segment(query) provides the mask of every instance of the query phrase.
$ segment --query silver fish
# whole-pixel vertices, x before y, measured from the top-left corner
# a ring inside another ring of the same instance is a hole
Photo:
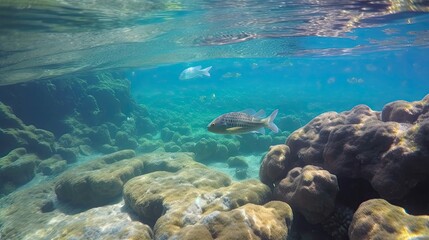
[[[201,66],[197,66],[195,67],[190,67],[182,71],[178,78],[181,80],[186,80],[195,78],[204,77],[202,76],[210,77],[210,73],[209,72],[212,67],[212,66],[202,69],[202,67]]]
[[[239,112],[232,112],[224,114],[218,117],[211,122],[207,127],[210,132],[221,134],[241,134],[255,132],[265,134],[264,126],[268,128],[276,134],[279,130],[273,121],[277,115],[278,109],[274,110],[268,118],[264,118],[265,113],[264,110],[260,110],[256,113],[253,109],[249,109]]]

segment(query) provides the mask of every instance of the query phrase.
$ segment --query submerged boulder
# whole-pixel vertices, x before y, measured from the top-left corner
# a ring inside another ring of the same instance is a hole
[[[335,206],[335,199],[339,189],[336,176],[331,174],[327,171],[315,166],[308,165],[303,168],[295,168],[290,171],[285,179],[281,180],[274,188],[274,198],[289,203],[293,208],[302,213],[308,222],[314,224],[319,223],[326,219],[334,210]]]
[[[277,201],[271,201],[262,206],[249,203],[230,211],[215,211],[204,217],[193,227],[185,227],[178,236],[178,239],[259,239],[281,240],[287,238],[292,222],[292,210],[286,203]],[[205,238],[200,238],[202,234]]]
[[[137,159],[132,159],[135,155],[134,151],[130,150],[123,150],[97,159],[66,172],[60,177],[55,186],[55,192],[59,200],[75,205],[83,207],[90,207],[99,206],[108,203],[121,194],[124,183],[133,177],[141,174],[143,170],[143,164],[141,160]]]
[[[34,178],[35,174],[36,165],[41,160],[34,154],[27,154],[26,148],[17,148],[4,157],[0,159],[0,194],[6,194],[12,191],[17,187],[22,185],[30,181]]]
[[[13,112],[11,108],[0,102],[0,122],[4,124],[0,130],[0,139],[2,145],[0,149],[0,156],[3,156],[8,153],[14,149],[19,148],[25,148],[29,153],[33,153],[37,154],[41,158],[47,158],[53,155],[54,150],[53,146],[55,141],[55,137],[51,132],[41,129],[39,129],[31,125],[25,125]]]
[[[270,173],[260,175],[263,181],[272,182],[279,178],[278,174],[286,176],[286,173],[295,167],[302,167],[309,165],[319,166],[340,178],[363,179],[369,182],[382,198],[389,199],[403,199],[410,191],[415,186],[426,179],[429,173],[429,122],[429,94],[423,100],[409,103],[403,101],[390,103],[380,112],[374,111],[364,105],[355,106],[352,110],[340,113],[332,112],[324,113],[315,118],[306,125],[290,135],[286,143],[291,151],[283,154],[287,161],[279,165],[272,164],[268,161],[264,161],[261,169],[271,168]]]
[[[272,187],[274,183],[279,181],[287,174],[286,167],[286,162],[289,157],[290,151],[289,146],[282,144],[279,145],[271,146],[268,153],[265,155],[260,168],[259,175],[262,182]]]
[[[62,159],[60,155],[53,155],[52,157],[44,160],[39,164],[38,168],[40,172],[42,172],[43,175],[52,175],[57,174],[65,170],[67,166],[67,162],[63,159]]]
[[[145,221],[154,227],[154,234],[156,239],[178,238],[183,239],[203,239],[203,235],[208,239],[217,235],[212,231],[223,231],[220,229],[211,231],[210,226],[217,223],[211,214],[217,212],[231,221],[243,212],[238,210],[234,213],[226,213],[247,203],[264,204],[270,197],[270,189],[257,180],[249,180],[232,183],[229,177],[222,173],[209,169],[203,165],[196,165],[192,167],[183,168],[175,173],[160,171],[149,173],[132,179],[124,185],[124,198],[127,205]],[[245,214],[241,219],[237,219],[237,226],[244,226]],[[280,204],[279,216],[285,216],[282,209],[286,206]]]
[[[429,216],[414,216],[406,213],[405,209],[393,205],[382,199],[372,199],[361,204],[355,213],[351,224],[349,228],[349,236],[351,240],[370,239],[426,239],[429,235]]]

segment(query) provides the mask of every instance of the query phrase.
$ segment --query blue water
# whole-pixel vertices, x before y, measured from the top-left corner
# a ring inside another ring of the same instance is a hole
[[[56,239],[62,236],[66,239],[102,239],[107,236],[117,237],[128,230],[123,227],[133,223],[139,230],[147,221],[124,205],[122,192],[108,201],[93,205],[82,203],[76,205],[60,198],[55,191],[64,173],[88,174],[110,168],[97,160],[107,154],[130,148],[139,157],[158,153],[161,162],[167,153],[174,162],[177,152],[193,152],[195,161],[224,173],[234,182],[258,178],[261,161],[271,145],[284,144],[290,135],[319,115],[330,111],[343,112],[363,103],[375,111],[382,111],[386,104],[398,100],[419,101],[429,94],[429,4],[425,1],[337,1],[333,0],[317,1],[264,1],[254,0],[232,1],[183,0],[125,1],[84,1],[56,0],[39,2],[21,0],[0,2],[0,239]],[[220,114],[248,109],[264,109],[267,115],[276,109],[280,111],[274,122],[281,128],[277,134],[267,130],[267,134],[219,135],[207,131],[207,125]],[[427,215],[427,179],[403,201],[393,202],[413,213]],[[4,156],[12,150],[23,146],[31,157],[17,157],[18,161],[31,159],[30,170],[17,180],[4,170],[11,159]],[[298,214],[291,239],[332,239],[322,226],[309,224]],[[354,200],[340,202],[349,208],[344,214],[355,211],[361,199],[374,198],[374,191],[365,180],[356,183],[357,192],[365,192]],[[195,66],[212,67],[210,75],[187,80],[179,80],[182,70]],[[236,173],[243,169],[229,166],[228,158],[240,156],[247,165],[244,177]],[[61,163],[48,166],[53,173],[45,174],[40,164],[49,162],[57,154],[61,155]],[[95,217],[82,225],[75,223],[89,216]],[[115,220],[112,226],[105,223],[112,215]],[[210,146],[203,150],[195,148],[198,144]],[[158,170],[173,171],[161,164]],[[19,118],[23,125],[17,124],[12,116]],[[347,239],[347,233],[343,233],[338,239]],[[106,177],[116,173],[110,170]],[[46,204],[49,211],[41,210]]]

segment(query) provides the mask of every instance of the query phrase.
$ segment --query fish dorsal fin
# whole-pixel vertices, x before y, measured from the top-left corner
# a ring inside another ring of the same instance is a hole
[[[256,114],[256,111],[253,109],[246,109],[239,112],[241,112],[249,115],[253,115]]]
[[[202,66],[200,64],[199,66],[195,66],[194,69],[197,70],[201,70]]]
[[[260,128],[254,131],[251,132],[255,133],[258,133],[264,135],[265,135],[265,130],[262,126],[262,128]]]
[[[264,110],[262,109],[261,109],[252,116],[260,118],[265,118],[266,116],[266,114]]]

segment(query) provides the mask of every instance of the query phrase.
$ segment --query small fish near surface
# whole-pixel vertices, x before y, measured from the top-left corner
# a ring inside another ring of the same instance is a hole
[[[202,69],[202,66],[197,66],[193,67],[190,67],[182,71],[178,78],[181,80],[186,80],[195,78],[199,78],[205,76],[210,77],[210,73],[209,72],[212,67],[212,66]]]
[[[257,113],[252,109],[248,109],[243,111],[237,112],[232,112],[224,114],[218,117],[211,122],[207,127],[210,132],[221,134],[235,134],[254,133],[258,133],[265,134],[265,127],[276,133],[280,130],[278,128],[273,121],[277,117],[278,109],[274,110],[269,117],[265,117],[265,111],[260,109]]]

